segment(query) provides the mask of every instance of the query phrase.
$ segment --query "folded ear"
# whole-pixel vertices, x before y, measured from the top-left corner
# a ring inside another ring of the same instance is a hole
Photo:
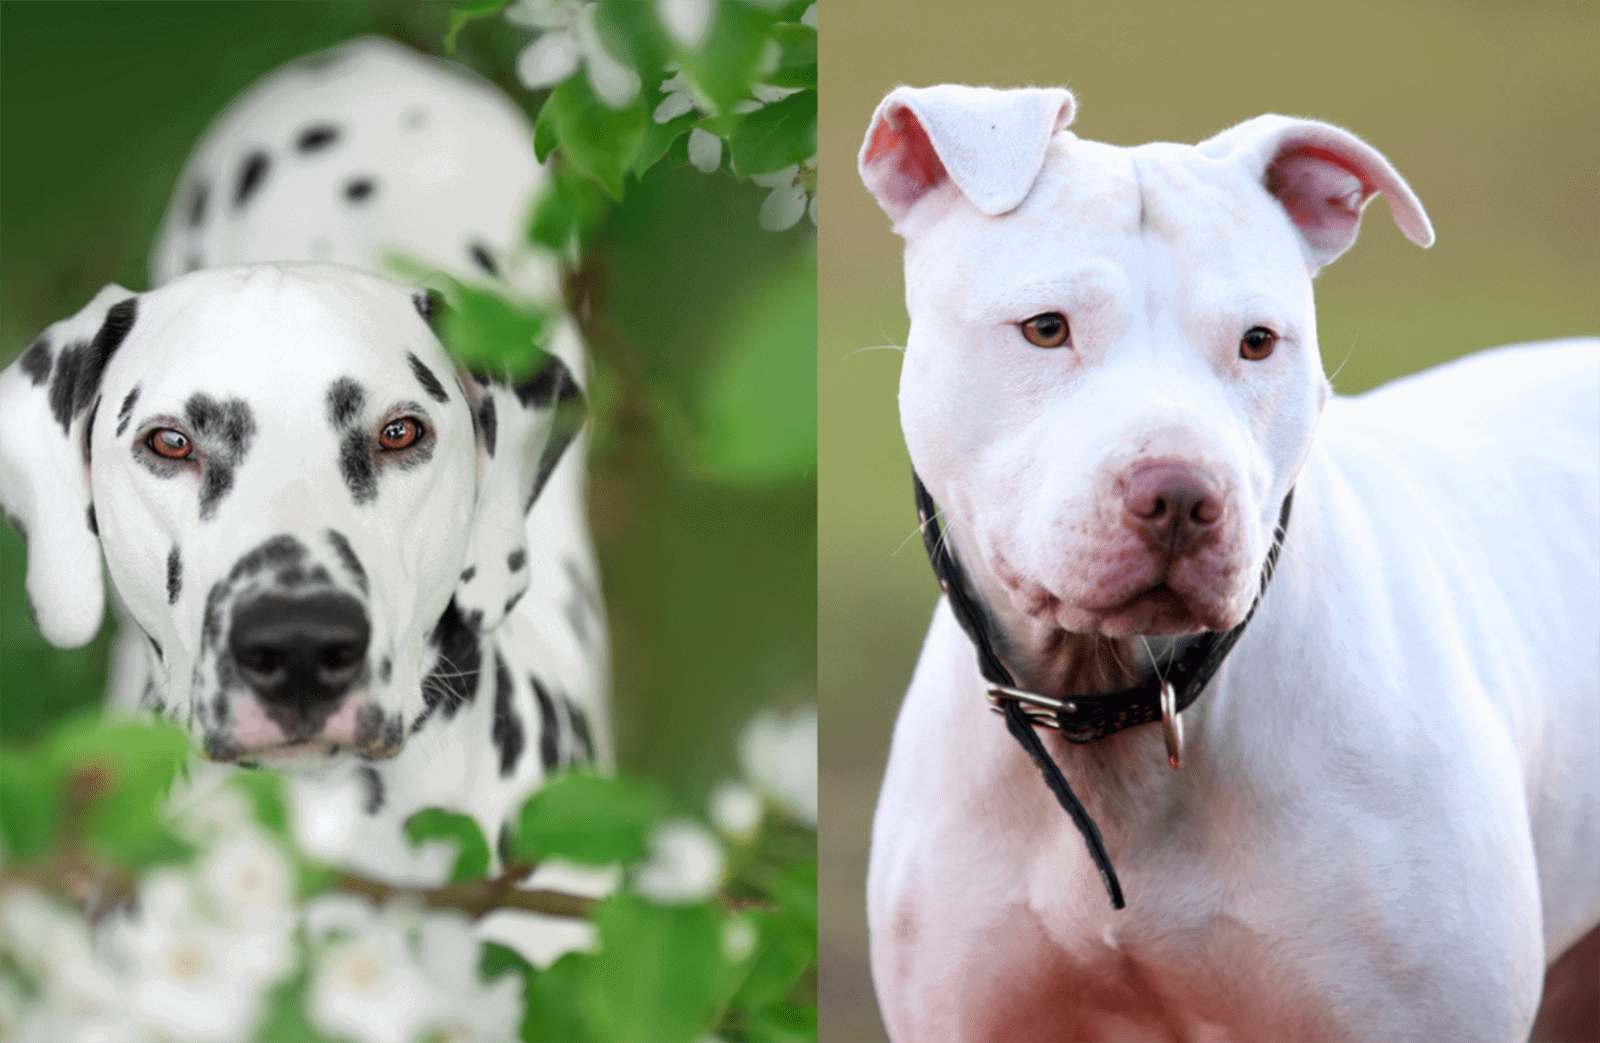
[[[139,298],[120,286],[109,285],[75,316],[51,325],[22,356],[0,374],[0,508],[28,542],[26,588],[37,625],[52,645],[71,648],[88,643],[99,630],[105,604],[98,534],[90,498],[88,439],[99,403],[101,379],[106,366],[136,322]]]
[[[942,84],[927,88],[898,87],[883,99],[873,117],[858,158],[859,173],[884,210],[898,224],[916,202],[949,179],[981,212],[994,217],[1015,209],[1028,194],[1042,167],[1050,139],[1073,120],[1076,105],[1072,94],[1061,88],[1005,90]]]
[[[532,378],[514,386],[464,372],[460,377],[473,409],[477,437],[480,481],[466,563],[456,591],[456,602],[468,624],[482,633],[498,627],[529,585],[526,516],[558,462],[581,428],[587,414],[583,392],[564,363],[552,354]]]
[[[1355,242],[1363,209],[1378,192],[1386,194],[1393,219],[1408,238],[1424,248],[1432,245],[1435,236],[1423,206],[1400,175],[1382,155],[1354,135],[1328,123],[1265,114],[1235,126],[1198,145],[1199,150],[1211,157],[1239,162],[1281,204],[1300,235],[1312,272],[1337,258]]]

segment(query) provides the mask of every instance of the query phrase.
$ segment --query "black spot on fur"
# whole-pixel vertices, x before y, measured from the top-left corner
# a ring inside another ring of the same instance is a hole
[[[430,113],[426,106],[416,105],[409,108],[402,114],[401,121],[403,128],[412,131],[421,130],[429,121]]]
[[[478,267],[492,276],[499,276],[498,267],[488,247],[480,242],[474,242],[469,245],[469,253],[472,260]]]
[[[495,401],[492,397],[486,395],[479,404],[476,414],[477,426],[483,441],[486,453],[492,458],[495,454],[497,435],[497,415]]]
[[[20,358],[21,369],[28,375],[33,386],[43,385],[48,379],[52,368],[53,357],[49,341],[46,336],[39,336]]]
[[[509,553],[507,561],[507,569],[514,572],[523,568],[526,562],[526,552],[524,548],[519,548]]]
[[[307,548],[291,535],[284,534],[268,539],[239,558],[229,573],[228,583],[250,578],[269,568],[280,571],[297,566],[304,560]]]
[[[158,660],[164,662],[164,655],[162,646],[156,638],[147,634],[147,638]]]
[[[327,533],[327,538],[343,565],[352,576],[363,595],[368,592],[368,579],[366,571],[346,538],[338,531],[329,529]]]
[[[477,636],[462,618],[453,598],[427,640],[436,649],[437,657],[434,667],[421,685],[426,708],[412,726],[413,733],[419,730],[436,709],[441,709],[448,720],[463,706],[475,698],[481,666],[481,648]]]
[[[552,697],[536,676],[530,676],[530,682],[536,698],[540,715],[540,757],[544,771],[548,773],[559,765],[559,743],[557,711]]]
[[[208,593],[203,617],[202,638],[202,652],[218,644],[221,636],[221,619],[223,606],[230,587],[227,581],[217,581]]]
[[[351,429],[346,431],[340,445],[339,464],[342,475],[355,503],[359,505],[372,501],[377,496],[377,471],[373,462],[365,433],[359,429]]]
[[[209,193],[209,187],[206,182],[202,181],[192,186],[187,214],[187,222],[192,227],[199,228],[203,223],[206,216]]]
[[[512,776],[524,748],[525,740],[523,725],[512,704],[513,684],[511,676],[503,657],[497,651],[495,656],[496,664],[496,690],[492,731],[492,739],[499,753],[501,777]]]
[[[188,254],[185,260],[185,274],[199,270],[204,267],[204,258],[199,252]]]
[[[526,590],[514,593],[506,602],[504,606],[504,614],[509,615],[517,603],[518,603]]]
[[[385,797],[384,784],[376,769],[368,765],[362,765],[357,770],[357,774],[362,780],[366,789],[366,798],[364,804],[364,811],[369,815],[376,815],[384,807]]]
[[[464,583],[472,580],[476,574],[476,570],[475,566],[470,566],[463,570],[460,576],[460,580]]]
[[[77,380],[83,357],[90,346],[86,343],[82,342],[62,348],[57,358],[49,390],[48,399],[52,414],[65,433],[69,430],[72,417]]]
[[[138,298],[130,297],[109,308],[101,327],[90,344],[79,343],[62,350],[55,366],[49,396],[52,413],[66,432],[69,428],[72,418],[89,406],[97,397],[104,369],[131,329],[137,316]]]
[[[375,182],[369,177],[361,177],[347,182],[344,188],[344,195],[347,201],[354,204],[362,204],[370,198],[375,190]]]
[[[235,470],[242,462],[249,449],[256,430],[251,409],[244,400],[236,398],[218,401],[203,393],[195,393],[185,402],[185,415],[192,434],[203,447],[205,460],[200,489],[200,518],[205,521],[213,517],[219,504],[233,488]]]
[[[442,309],[443,301],[442,295],[438,291],[431,289],[418,289],[412,295],[412,301],[418,312],[430,328],[434,328],[435,320]]]
[[[90,532],[98,538],[99,535],[97,520],[94,504],[90,503],[87,509],[87,526]]]
[[[270,168],[270,157],[264,150],[258,150],[249,154],[242,163],[237,178],[234,199],[234,208],[242,208],[251,196],[258,190],[265,179]]]
[[[141,388],[136,384],[128,393],[119,408],[118,415],[118,425],[115,432],[119,437],[125,432],[131,420],[131,413],[139,397]]]
[[[166,565],[167,570],[166,579],[169,605],[175,605],[180,595],[182,586],[182,568],[179,548],[175,543],[168,554]]]
[[[502,863],[508,864],[516,860],[513,846],[515,835],[510,822],[503,822],[497,835],[497,850]]]
[[[573,734],[582,749],[581,759],[583,763],[593,763],[595,756],[592,738],[586,716],[582,710],[568,698],[565,702]]]
[[[336,143],[339,137],[339,130],[335,125],[323,123],[311,126],[302,131],[296,141],[296,148],[302,154],[312,154],[326,149]]]
[[[336,380],[331,384],[326,395],[327,413],[330,422],[336,429],[343,429],[357,421],[364,404],[364,391],[360,384],[347,376]]]
[[[97,396],[87,415],[82,442],[82,450],[84,463],[86,468],[91,464],[92,454],[92,438],[94,426],[97,416],[101,398]]]
[[[431,369],[414,354],[408,353],[408,361],[412,372],[429,396],[437,402],[442,403],[447,403],[450,397]]]
[[[381,661],[379,672],[379,678],[382,683],[386,684],[390,681],[392,674],[392,660],[386,655]]]
[[[559,358],[552,355],[533,377],[512,389],[522,407],[554,410],[550,433],[533,482],[524,504],[524,513],[529,510],[570,443],[581,428],[586,414],[584,395],[565,365]]]
[[[481,632],[483,627],[484,610],[480,609],[472,609],[466,617],[466,623],[474,632]]]

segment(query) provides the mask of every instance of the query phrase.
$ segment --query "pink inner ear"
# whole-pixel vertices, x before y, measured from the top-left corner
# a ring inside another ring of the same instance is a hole
[[[945,168],[922,126],[908,107],[892,108],[874,126],[870,143],[863,164],[872,165],[883,159],[892,168],[882,180],[881,192],[902,208],[907,208],[924,194],[949,178]]]
[[[1361,175],[1359,169],[1332,151],[1311,146],[1299,146],[1281,153],[1266,171],[1265,188],[1280,201],[1322,264],[1343,252],[1355,240],[1363,205],[1377,189],[1376,185]]]

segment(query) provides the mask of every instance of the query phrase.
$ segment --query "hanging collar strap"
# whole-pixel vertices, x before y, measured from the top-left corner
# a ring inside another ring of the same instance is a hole
[[[984,607],[966,577],[938,520],[938,508],[913,470],[914,489],[924,543],[933,568],[955,616],[974,645],[993,709],[1005,717],[1007,728],[1039,767],[1049,788],[1079,830],[1103,880],[1114,909],[1125,908],[1121,888],[1098,829],[1035,732],[1035,726],[1056,729],[1070,742],[1084,744],[1136,725],[1163,721],[1170,761],[1176,769],[1181,766],[1181,722],[1177,716],[1200,696],[1250,621],[1273,574],[1289,520],[1294,490],[1286,495],[1263,569],[1258,593],[1242,623],[1226,632],[1206,631],[1194,639],[1171,666],[1133,686],[1108,693],[1052,697],[1020,689],[995,648],[993,628]]]

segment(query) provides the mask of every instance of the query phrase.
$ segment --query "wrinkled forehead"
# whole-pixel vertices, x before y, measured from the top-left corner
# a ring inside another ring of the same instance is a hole
[[[1192,146],[1163,143],[1126,148],[1085,140],[1063,131],[1052,142],[1039,177],[1021,206],[1007,214],[992,218],[959,201],[918,235],[909,236],[906,254],[908,300],[922,298],[930,309],[955,300],[976,320],[992,308],[1004,309],[1010,296],[1032,297],[1035,291],[1091,296],[1131,289],[1127,282],[1156,267],[1177,272],[1181,277],[1257,293],[1288,289],[1305,266],[1289,222],[1271,198],[1235,165],[1208,158]],[[952,184],[941,191],[958,192]]]
[[[356,376],[379,396],[422,396],[412,357],[425,364],[436,381],[453,381],[450,364],[404,289],[369,278],[350,278],[328,265],[302,270],[263,267],[194,273],[148,295],[139,322],[107,376],[119,385],[141,385],[141,405],[151,409],[185,399],[192,393],[270,400],[279,414],[322,410],[325,393],[333,381]]]

